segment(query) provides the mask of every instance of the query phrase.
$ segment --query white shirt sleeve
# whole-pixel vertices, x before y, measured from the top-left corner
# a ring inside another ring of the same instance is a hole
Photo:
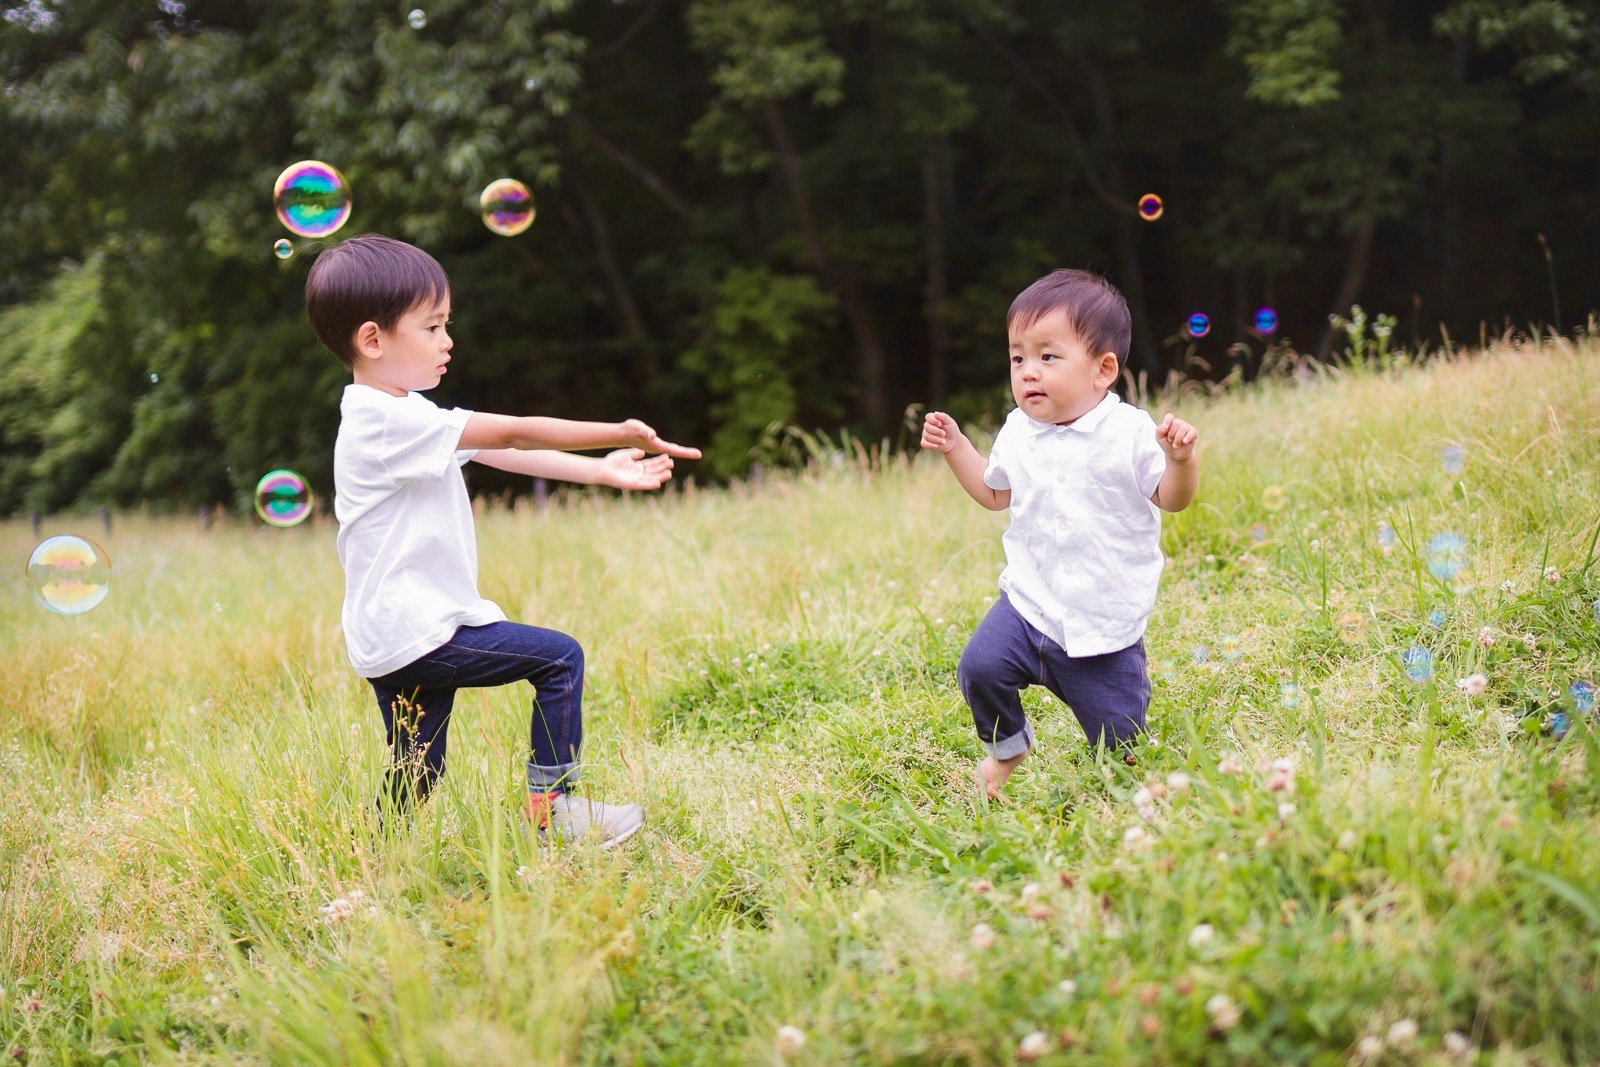
[[[1166,457],[1156,438],[1156,425],[1148,412],[1140,410],[1139,424],[1135,429],[1133,443],[1133,469],[1140,494],[1147,499],[1156,492],[1166,467]]]
[[[1011,453],[1010,438],[1015,434],[1009,418],[997,434],[994,440],[983,477],[984,484],[993,490],[1010,490],[1011,483],[1007,466]]]
[[[428,404],[410,406],[405,410],[391,410],[385,423],[378,456],[389,475],[397,484],[416,479],[435,481],[442,479],[451,468],[465,462],[456,449],[471,412],[464,409],[441,409]]]

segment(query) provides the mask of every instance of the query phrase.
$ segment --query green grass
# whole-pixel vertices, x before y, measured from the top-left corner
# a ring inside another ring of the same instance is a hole
[[[979,748],[953,680],[958,653],[995,591],[1004,518],[973,505],[932,457],[855,458],[749,488],[621,499],[577,495],[549,511],[491,509],[479,517],[482,589],[515,619],[571,631],[589,651],[586,772],[595,795],[642,800],[651,822],[620,854],[530,846],[518,828],[527,690],[470,691],[458,699],[446,782],[410,827],[377,839],[367,809],[385,757],[371,692],[348,670],[337,624],[342,583],[328,523],[287,530],[122,516],[109,537],[93,521],[51,523],[102,540],[116,563],[111,597],[85,617],[53,617],[31,604],[17,566],[0,602],[0,1051],[32,1063],[771,1063],[782,1025],[806,1033],[793,1062],[1011,1063],[1030,1032],[1047,1035],[1046,1062],[1082,1062],[1337,1063],[1408,1018],[1420,1033],[1384,1061],[1451,1063],[1443,1038],[1459,1030],[1477,1063],[1550,1064],[1600,1061],[1600,750],[1586,718],[1559,741],[1540,729],[1578,679],[1600,681],[1594,538],[1600,518],[1600,344],[1506,344],[1462,361],[1328,374],[1179,403],[1203,435],[1201,496],[1163,534],[1170,562],[1148,638],[1156,685],[1151,738],[1135,769],[1095,759],[1068,713],[1037,689],[1026,696],[1041,742],[998,806],[979,808],[967,783]],[[1422,546],[1445,529],[1467,538],[1471,567],[1456,589],[1429,573]],[[1177,771],[1194,783],[1136,812],[1135,791]],[[1434,655],[1433,683],[1407,681],[1401,653],[1419,644]],[[17,523],[0,527],[0,556],[21,562],[34,539]],[[1260,762],[1294,759],[1292,787],[1273,792]],[[1446,474],[1439,453],[1451,441],[1467,450],[1462,474]],[[328,923],[322,908],[359,890],[349,917]],[[1469,699],[1454,683],[1477,671],[1489,690]],[[1383,521],[1398,532],[1390,553],[1376,541]]]

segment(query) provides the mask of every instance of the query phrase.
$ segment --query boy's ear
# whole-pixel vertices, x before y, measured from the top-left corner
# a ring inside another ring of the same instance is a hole
[[[357,327],[354,337],[354,346],[358,355],[369,358],[380,358],[382,354],[380,331],[376,322],[369,320]]]
[[[1108,388],[1117,381],[1119,374],[1119,362],[1116,353],[1107,351],[1100,354],[1095,381],[1097,387]]]

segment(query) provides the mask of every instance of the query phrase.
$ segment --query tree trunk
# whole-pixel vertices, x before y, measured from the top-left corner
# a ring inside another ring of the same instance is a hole
[[[844,306],[862,373],[861,416],[875,431],[889,426],[887,382],[887,356],[873,321],[869,305],[852,271],[836,267],[827,256],[815,219],[800,162],[776,101],[768,100],[765,105],[765,114],[772,132],[777,158],[793,200],[808,258],[823,280],[840,298]]]
[[[929,392],[932,403],[941,405],[948,396],[950,386],[949,334],[945,305],[949,289],[945,215],[937,156],[931,153],[922,160],[922,172],[925,218],[925,238],[927,270],[924,292],[924,312],[928,328]]]
[[[1377,221],[1376,216],[1369,213],[1352,238],[1344,274],[1331,313],[1342,315],[1346,313],[1359,296],[1368,267]],[[1319,361],[1326,361],[1331,353],[1335,338],[1335,332],[1330,324],[1323,334],[1316,356]]]

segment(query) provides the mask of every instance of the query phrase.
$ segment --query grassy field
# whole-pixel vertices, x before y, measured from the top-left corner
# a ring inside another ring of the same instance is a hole
[[[650,825],[618,853],[529,845],[518,825],[528,690],[468,691],[456,704],[449,775],[412,825],[377,838],[367,808],[386,755],[372,695],[347,667],[338,624],[342,580],[327,521],[290,529],[121,517],[108,537],[92,519],[48,524],[100,539],[116,563],[111,596],[89,615],[58,618],[34,606],[15,565],[0,601],[0,1050],[25,1063],[200,1062],[325,1064],[830,1063],[1595,1063],[1600,1057],[1600,746],[1570,687],[1599,679],[1600,344],[1505,344],[1455,361],[1323,375],[1178,402],[1202,433],[1202,493],[1163,533],[1170,564],[1147,640],[1157,693],[1136,768],[1095,759],[1068,713],[1039,689],[1026,696],[1041,742],[997,806],[979,806],[968,781],[980,751],[953,677],[959,652],[996,590],[1004,519],[970,503],[934,457],[847,458],[757,486],[629,499],[578,496],[546,511],[491,509],[479,517],[482,589],[515,619],[568,630],[589,650],[586,774],[594,795],[642,801]],[[1427,541],[1449,531],[1465,539],[1467,570],[1443,581],[1428,569]],[[0,557],[25,560],[33,535],[18,522],[0,527]],[[1575,724],[1559,741],[1547,725],[1560,712]],[[1456,684],[1481,672],[1481,695]]]

